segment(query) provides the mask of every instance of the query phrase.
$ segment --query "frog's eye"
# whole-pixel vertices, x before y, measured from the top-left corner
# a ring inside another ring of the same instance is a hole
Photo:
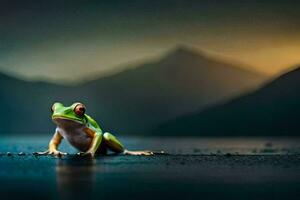
[[[79,104],[75,106],[74,111],[77,115],[82,116],[85,114],[86,109],[84,105],[83,104]]]

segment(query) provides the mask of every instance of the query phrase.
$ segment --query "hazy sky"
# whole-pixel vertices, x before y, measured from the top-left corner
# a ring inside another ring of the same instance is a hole
[[[27,1],[9,1],[1,1],[0,10],[0,70],[24,76],[28,78],[39,77],[62,80],[74,80],[96,72],[100,74],[112,69],[116,69],[124,64],[141,61],[159,56],[175,46],[185,44],[216,54],[222,55],[253,66],[260,71],[272,74],[276,73],[300,62],[300,1],[267,1],[261,0],[253,1],[213,0],[201,1],[177,0],[169,1],[165,0],[107,1],[57,1],[51,0]]]

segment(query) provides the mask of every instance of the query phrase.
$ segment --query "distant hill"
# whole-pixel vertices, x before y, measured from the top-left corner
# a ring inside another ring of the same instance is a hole
[[[76,86],[64,86],[39,82],[29,82],[20,80],[0,74],[0,104],[5,114],[0,116],[1,123],[0,128],[0,133],[38,133],[52,131],[53,126],[50,119],[50,107],[54,101],[61,101],[66,104],[81,101],[87,105],[88,112],[101,123],[104,129],[121,134],[142,134],[165,121],[194,111],[227,99],[259,85],[267,78],[263,75],[242,69],[242,68],[219,61],[187,48],[181,47],[172,51],[160,60],[144,64],[113,75],[95,80]]]
[[[300,117],[300,67],[295,69],[277,78],[260,89],[254,92],[231,101],[225,104],[219,105],[198,113],[185,116],[169,122],[159,127],[154,133],[158,134],[161,132],[168,135],[181,135],[185,134],[190,135],[195,135],[222,136],[226,135],[231,136],[269,136],[300,136],[300,125],[299,121]]]

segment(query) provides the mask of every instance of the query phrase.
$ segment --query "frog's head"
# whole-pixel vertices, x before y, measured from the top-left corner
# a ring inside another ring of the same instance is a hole
[[[85,106],[81,103],[74,103],[70,106],[66,107],[61,103],[57,102],[55,103],[54,103],[51,109],[52,113],[52,120],[58,125],[64,126],[67,125],[81,125],[86,123],[87,121],[86,117],[85,116],[85,110],[86,110]]]

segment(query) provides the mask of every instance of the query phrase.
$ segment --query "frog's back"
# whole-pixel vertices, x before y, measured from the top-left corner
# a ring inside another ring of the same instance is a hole
[[[102,133],[102,131],[100,127],[96,121],[91,117],[89,115],[85,114],[85,116],[87,120],[87,125],[89,128],[94,130],[95,131]]]

